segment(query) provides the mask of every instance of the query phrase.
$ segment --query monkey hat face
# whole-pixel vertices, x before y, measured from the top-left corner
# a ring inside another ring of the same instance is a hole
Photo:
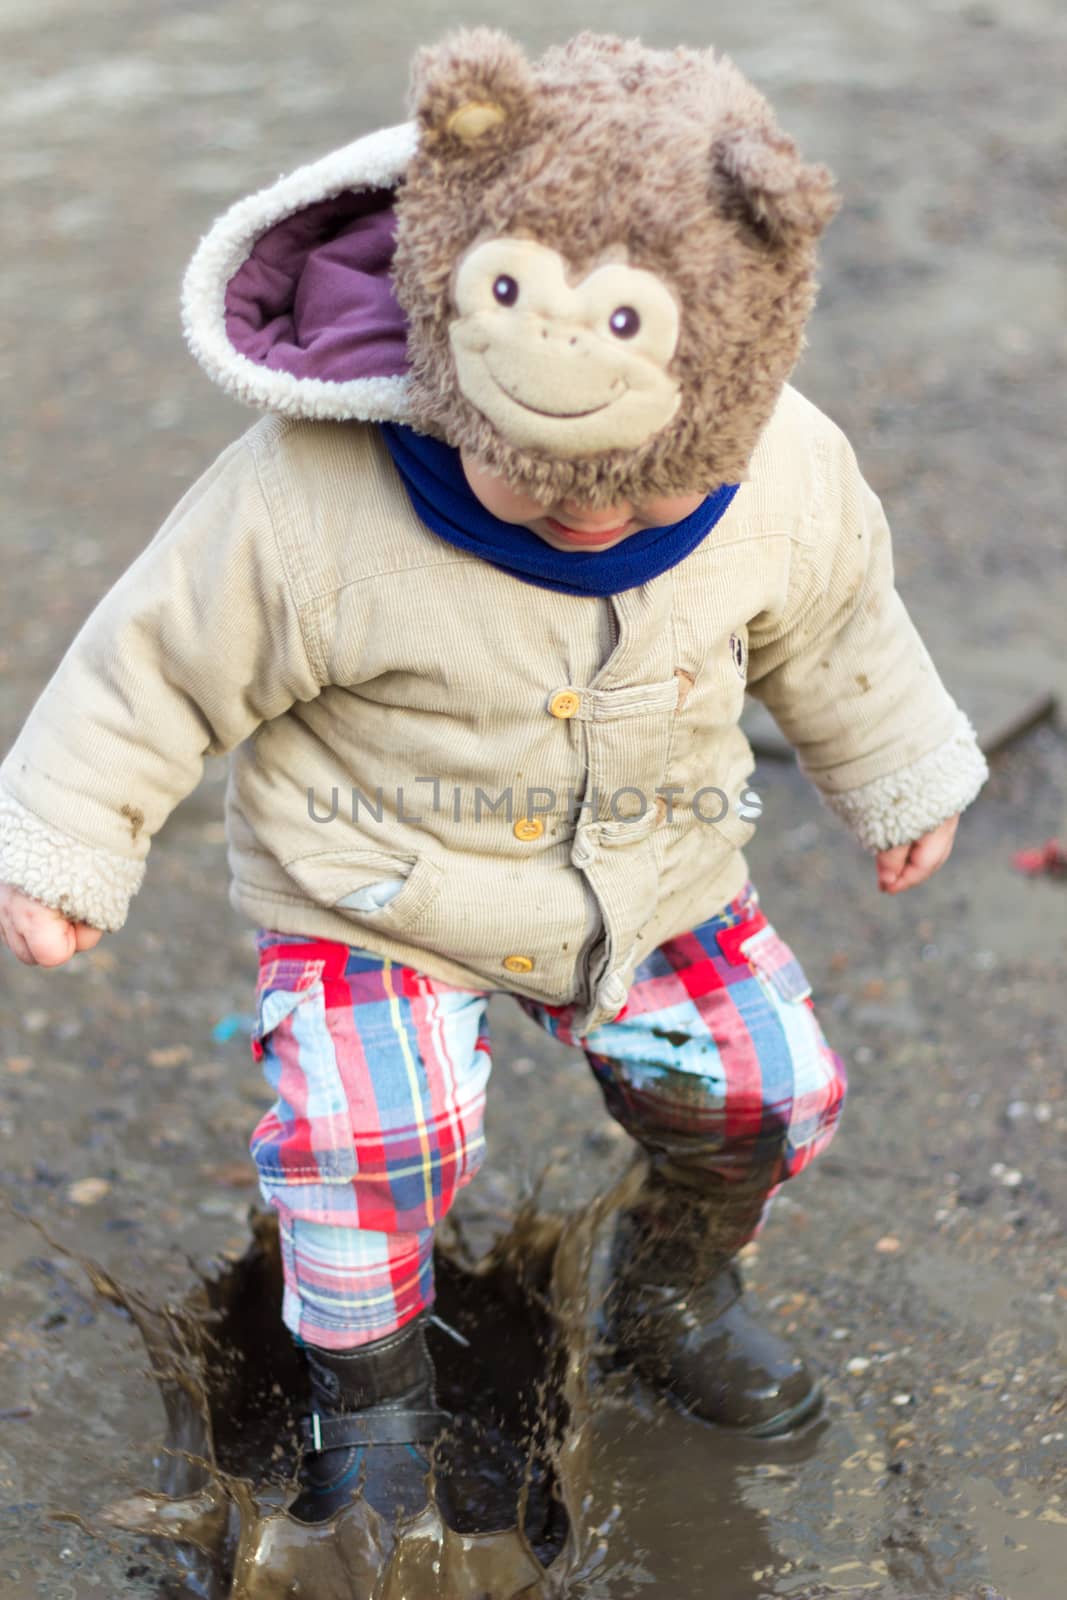
[[[395,287],[407,316],[412,419],[546,503],[574,496],[594,506],[714,488],[740,479],[798,354],[814,294],[815,241],[837,206],[827,170],[805,165],[777,128],[768,104],[730,63],[705,50],[653,51],[636,42],[585,34],[530,65],[516,45],[499,33],[477,29],[420,53],[412,71],[419,141],[399,195]]]
[[[814,295],[815,242],[838,205],[827,170],[804,164],[764,100],[731,63],[708,50],[655,51],[634,42],[586,33],[531,63],[506,35],[482,28],[457,33],[418,54],[413,67],[414,122],[367,135],[230,208],[204,238],[186,274],[183,313],[191,349],[216,382],[250,403],[295,416],[403,422],[460,448],[545,505],[577,497],[594,507],[714,489],[740,480],[797,357]]]

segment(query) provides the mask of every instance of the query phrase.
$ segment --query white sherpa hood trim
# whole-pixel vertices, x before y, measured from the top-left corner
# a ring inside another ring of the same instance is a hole
[[[267,229],[314,204],[346,194],[394,188],[405,173],[417,144],[417,129],[413,122],[378,130],[299,169],[230,207],[204,236],[184,276],[181,317],[187,342],[196,360],[221,388],[246,404],[295,417],[337,420],[408,421],[407,375],[356,377],[344,382],[301,377],[258,364],[236,349],[225,325],[227,287]]]

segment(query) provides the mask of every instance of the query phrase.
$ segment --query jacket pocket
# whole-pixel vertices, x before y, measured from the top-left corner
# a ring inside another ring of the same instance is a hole
[[[439,866],[425,855],[359,849],[320,852],[300,857],[285,864],[285,870],[313,900],[359,922],[373,923],[398,930],[409,926],[424,912],[440,891],[442,874]],[[360,892],[387,883],[400,886],[377,896],[384,903],[372,908],[366,908],[369,897]]]

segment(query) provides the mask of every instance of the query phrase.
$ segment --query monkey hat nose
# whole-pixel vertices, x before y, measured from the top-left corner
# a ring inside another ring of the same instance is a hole
[[[567,322],[546,319],[542,320],[539,331],[541,340],[549,341],[558,346],[577,347],[582,330]]]

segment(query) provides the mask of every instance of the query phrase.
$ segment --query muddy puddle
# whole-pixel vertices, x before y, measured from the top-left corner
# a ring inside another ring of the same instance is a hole
[[[394,1531],[359,1498],[327,1525],[298,1524],[284,1509],[294,1490],[294,1418],[305,1407],[300,1368],[280,1320],[281,1274],[274,1219],[256,1214],[244,1256],[202,1280],[181,1304],[160,1307],[79,1257],[97,1292],[131,1314],[143,1339],[167,1419],[157,1485],[112,1502],[103,1519],[108,1528],[146,1536],[165,1559],[167,1578],[155,1593],[179,1600],[519,1600],[704,1600],[827,1600],[831,1596],[870,1600],[1047,1600],[1041,1568],[1019,1587],[1001,1588],[997,1561],[974,1521],[980,1497],[891,1458],[863,1421],[834,1412],[787,1441],[733,1439],[662,1404],[602,1358],[596,1310],[605,1272],[605,1222],[630,1193],[631,1174],[573,1217],[552,1217],[529,1205],[486,1254],[476,1260],[457,1231],[438,1251],[438,1317],[431,1339],[441,1401],[462,1420],[460,1438],[479,1467],[457,1502],[454,1483],[428,1480],[426,1508]],[[1012,1545],[1017,1522],[1040,1508],[1012,1510],[994,1491],[979,1520],[995,1508]]]
[[[624,1183],[579,1220],[544,1217],[531,1204],[483,1258],[474,1260],[457,1231],[438,1253],[435,1321],[429,1332],[440,1402],[458,1418],[450,1455],[478,1465],[458,1484],[430,1471],[425,1510],[393,1529],[358,1497],[326,1526],[295,1522],[284,1509],[296,1486],[295,1418],[308,1407],[301,1365],[280,1319],[281,1269],[274,1217],[253,1215],[248,1249],[231,1267],[201,1281],[181,1305],[158,1307],[85,1261],[98,1292],[124,1307],[139,1327],[166,1412],[166,1434],[159,1457],[159,1486],[114,1504],[106,1517],[111,1527],[146,1534],[169,1549],[174,1575],[168,1593],[211,1600],[261,1600],[300,1595],[320,1600],[408,1600],[408,1596],[495,1600],[576,1593],[574,1585],[603,1567],[605,1528],[589,1521],[590,1393],[596,1318],[591,1302],[592,1260],[602,1215],[616,1206]]]

